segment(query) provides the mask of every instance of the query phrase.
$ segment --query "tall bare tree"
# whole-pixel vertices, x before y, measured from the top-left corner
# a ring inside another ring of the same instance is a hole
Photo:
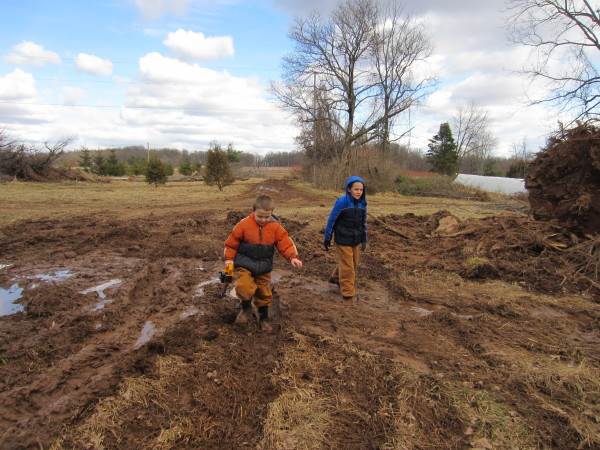
[[[413,72],[416,66],[424,62],[432,54],[432,47],[421,25],[415,23],[412,18],[404,15],[401,5],[393,1],[381,4],[378,8],[377,20],[378,24],[372,35],[372,43],[370,51],[373,67],[372,77],[376,92],[374,98],[377,109],[375,109],[376,119],[379,123],[380,133],[379,138],[382,143],[384,156],[389,146],[391,133],[397,116],[416,104],[430,92],[428,88],[434,85],[436,79],[426,75],[417,79]],[[406,130],[394,140],[397,140],[410,130]]]
[[[589,118],[599,119],[600,113],[600,78],[597,68],[600,46],[599,32],[600,20],[598,0],[506,0],[509,36],[513,42],[531,47],[530,67],[524,68],[524,72],[531,76],[532,80],[540,79],[545,81],[548,95],[542,98],[529,98],[532,104],[548,102],[574,114],[576,119]]]
[[[459,157],[459,167],[465,157],[474,156],[473,160],[484,161],[491,156],[492,152],[498,146],[498,141],[490,131],[490,120],[488,114],[488,110],[473,100],[466,103],[458,105],[456,112],[453,119],[453,126],[456,136],[455,140]]]
[[[339,146],[344,163],[348,165],[351,148],[371,141],[383,135],[388,138],[391,125],[397,116],[415,103],[433,83],[432,77],[414,78],[415,63],[425,59],[431,51],[427,38],[420,28],[400,16],[401,11],[399,7],[384,8],[379,0],[345,0],[326,18],[315,11],[306,17],[297,17],[289,32],[289,37],[295,44],[295,51],[283,59],[284,79],[279,83],[271,83],[272,91],[283,107],[291,111],[301,123],[329,122],[332,136],[340,136]]]

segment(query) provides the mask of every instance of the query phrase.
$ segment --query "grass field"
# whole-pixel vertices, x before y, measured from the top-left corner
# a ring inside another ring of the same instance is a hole
[[[227,199],[245,192],[251,187],[265,178],[248,178],[225,188],[221,191],[202,182],[171,182],[156,188],[143,182],[113,181],[109,183],[35,183],[13,182],[0,185],[0,194],[3,199],[0,214],[0,227],[22,220],[45,218],[62,218],[90,214],[100,211],[113,213],[124,219],[144,216],[150,213],[160,215],[183,209],[187,209],[196,202],[206,202],[209,196],[212,206],[218,208],[220,203],[225,209]],[[491,202],[475,202],[463,199],[448,199],[436,197],[412,197],[383,193],[369,196],[369,206],[372,214],[400,214],[413,213],[419,215],[431,214],[442,209],[448,210],[460,218],[482,217],[503,210],[522,211],[528,208],[523,202],[503,196],[496,196]],[[323,191],[312,188],[309,184],[294,180],[293,184],[322,199],[327,206],[342,193],[334,191]],[[308,210],[321,206],[308,202],[305,206]],[[297,217],[300,212],[295,206],[291,212]],[[285,172],[272,171],[276,174]]]

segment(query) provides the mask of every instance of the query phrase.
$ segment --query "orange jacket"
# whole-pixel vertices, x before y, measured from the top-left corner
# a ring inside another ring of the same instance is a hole
[[[234,260],[235,267],[243,267],[258,275],[272,271],[275,247],[282,256],[288,260],[299,257],[296,247],[285,229],[280,223],[275,216],[271,216],[271,220],[261,228],[256,221],[253,212],[247,217],[241,220],[234,228],[225,243],[224,256],[226,260]]]

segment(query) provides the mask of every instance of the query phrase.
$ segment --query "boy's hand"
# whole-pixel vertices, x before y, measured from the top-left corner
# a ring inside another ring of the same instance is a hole
[[[290,261],[291,265],[296,268],[302,268],[302,263],[299,259],[295,258],[292,258]]]

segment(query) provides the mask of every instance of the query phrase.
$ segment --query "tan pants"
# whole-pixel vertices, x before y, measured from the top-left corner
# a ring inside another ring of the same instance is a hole
[[[236,295],[241,300],[249,301],[254,297],[256,307],[271,306],[273,297],[272,296],[272,292],[270,288],[271,272],[261,275],[255,276],[248,270],[244,268],[237,268],[237,276]]]
[[[336,245],[336,250],[338,258],[338,263],[331,276],[334,280],[339,281],[341,296],[350,297],[355,295],[355,287],[356,273],[359,259],[360,249],[360,245],[353,247]]]

